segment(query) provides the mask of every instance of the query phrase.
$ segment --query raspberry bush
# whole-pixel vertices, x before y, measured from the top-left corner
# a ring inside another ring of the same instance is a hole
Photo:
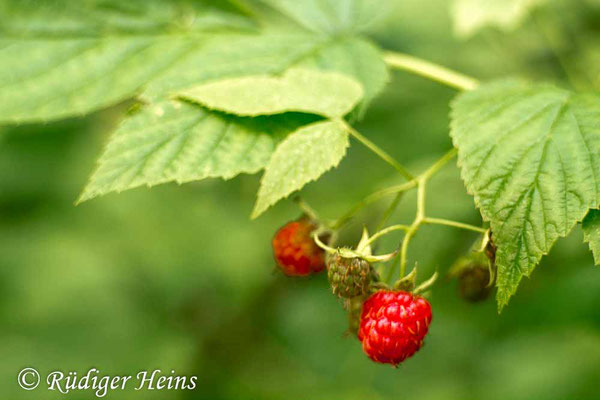
[[[288,276],[307,276],[326,269],[333,293],[342,298],[354,330],[368,356],[377,361],[396,365],[420,349],[431,320],[430,304],[416,293],[427,292],[436,276],[419,285],[416,281],[417,266],[407,265],[412,240],[424,225],[444,226],[471,232],[476,244],[448,274],[459,279],[462,296],[469,300],[484,300],[495,286],[499,312],[508,304],[523,277],[529,277],[544,255],[579,223],[596,262],[600,264],[600,98],[594,91],[597,81],[576,79],[567,61],[560,59],[567,82],[537,82],[500,76],[486,82],[411,55],[381,48],[373,31],[393,2],[384,0],[316,1],[269,0],[227,1],[134,1],[128,13],[115,0],[79,2],[2,2],[0,66],[0,123],[5,125],[44,122],[85,115],[132,98],[135,103],[111,137],[77,203],[113,192],[171,182],[183,183],[217,177],[229,179],[241,174],[262,173],[252,217],[257,218],[275,204],[295,193],[341,163],[351,142],[363,145],[391,167],[396,182],[369,195],[345,213],[323,219],[302,200],[299,204],[308,217],[288,223],[276,233],[272,243],[276,264]],[[435,162],[415,173],[385,150],[402,144],[402,136],[396,142],[377,145],[357,129],[357,124],[392,78],[391,71],[408,72],[448,86],[459,92],[451,103],[449,133],[453,146]],[[549,7],[544,1],[514,2],[498,5],[470,0],[455,0],[451,8],[456,34],[466,40],[490,25],[506,32],[528,22],[532,11]],[[473,225],[427,214],[427,196],[445,197],[445,193],[428,193],[429,181],[449,162],[459,165],[464,186],[481,214],[481,224]],[[391,198],[390,205],[378,222],[363,220],[374,232],[365,231],[359,243],[338,243],[360,211],[379,200]],[[416,191],[416,212],[412,221],[387,224],[405,192]],[[396,246],[383,255],[373,254],[380,237],[397,234]]]

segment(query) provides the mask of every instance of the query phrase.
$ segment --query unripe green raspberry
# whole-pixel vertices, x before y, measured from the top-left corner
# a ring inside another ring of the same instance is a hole
[[[340,297],[350,298],[366,294],[370,287],[373,271],[371,265],[366,261],[358,257],[348,258],[342,257],[338,252],[330,256],[328,260],[328,279],[332,289],[333,293]]]

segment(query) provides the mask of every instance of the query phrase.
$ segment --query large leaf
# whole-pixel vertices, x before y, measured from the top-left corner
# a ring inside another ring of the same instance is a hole
[[[84,114],[119,102],[130,97],[158,72],[164,69],[192,48],[195,44],[187,39],[173,42],[173,38],[168,36],[131,36],[127,37],[90,38],[57,40],[53,39],[0,40],[0,106],[0,122],[9,123],[44,121]]]
[[[584,240],[588,243],[591,250],[593,254],[596,265],[600,265],[600,210],[592,209],[585,218],[582,224],[584,235]]]
[[[303,33],[279,32],[259,35],[233,35],[219,36],[206,41],[198,50],[190,52],[171,67],[151,81],[142,95],[148,99],[159,98],[199,84],[219,79],[241,77],[260,74],[283,74],[286,70],[296,67],[307,67],[347,74],[360,82],[364,90],[363,108],[382,90],[388,80],[388,73],[379,50],[366,40],[356,37],[331,38]]]
[[[214,79],[259,74],[279,74],[294,66],[310,63],[327,70],[336,70],[353,75],[365,88],[367,103],[383,86],[388,76],[378,51],[357,37],[331,38],[310,33],[282,32],[275,34],[259,34],[249,30],[252,25],[240,15],[214,8],[214,2],[183,1],[172,4],[155,0],[128,5],[117,1],[48,2],[12,2],[0,0],[0,73],[0,123],[38,122],[85,114],[117,103],[141,92],[146,100],[157,101],[175,91]],[[341,46],[349,51],[335,51]]]
[[[274,120],[239,118],[219,114],[205,110],[198,106],[174,101],[166,101],[146,107],[124,122],[112,136],[89,183],[80,197],[79,202],[114,191],[118,192],[143,185],[150,186],[172,181],[180,183],[212,177],[231,178],[241,173],[255,173],[267,165],[276,144],[282,136],[308,121],[305,116],[294,116],[283,119]]]
[[[363,93],[362,87],[353,79],[341,74],[308,69],[292,68],[281,76],[256,75],[239,78],[223,79],[195,86],[177,93],[181,97],[199,103],[209,108],[244,116],[270,115],[288,112],[305,112],[333,118],[343,116],[349,112],[361,98]]]
[[[154,0],[86,0],[73,1],[69,0],[0,0],[0,32],[6,37],[65,39],[65,35],[75,38],[104,36],[109,35],[147,34],[199,31],[228,28],[252,28],[255,24],[240,9],[228,1],[196,0],[178,0],[174,1]]]
[[[192,1],[164,2],[155,0],[127,3],[112,1],[87,0],[82,2],[25,0],[20,2],[0,1],[0,113],[0,123],[38,122],[84,114],[117,103],[134,95],[150,80],[161,74],[190,53],[197,51],[201,44],[217,34],[206,32],[228,28],[240,28],[242,17]]]
[[[277,73],[297,64],[313,67],[317,65],[331,71],[338,69],[345,71],[354,70],[362,84],[374,95],[385,82],[386,72],[385,67],[380,68],[381,60],[372,56],[377,54],[375,49],[362,40],[346,39],[326,45],[323,38],[310,37],[303,34],[262,35],[256,36],[251,35],[229,34],[211,39],[189,52],[163,73],[152,80],[143,95],[147,99],[152,103],[158,102],[157,107],[162,107],[161,97],[194,83],[226,77],[254,74],[262,72]],[[86,199],[113,191],[119,191],[142,185],[150,185],[178,179],[158,169],[148,170],[129,183],[118,175],[105,175],[103,165],[109,165],[112,159],[109,155],[119,153],[119,146],[123,146],[125,142],[119,140],[115,143],[111,141],[102,160],[101,165],[82,197]],[[135,122],[126,122],[121,129],[127,127],[128,136],[136,134],[139,139],[153,130],[150,127],[156,123],[157,118],[150,108],[134,116]],[[122,168],[137,169],[140,161],[134,157],[118,158]],[[186,175],[188,180],[220,175],[223,170],[215,168],[209,176],[201,172]],[[269,118],[270,125],[264,127],[265,131],[271,131],[278,126]],[[168,117],[177,119],[176,110],[168,114]],[[141,140],[135,140],[130,145],[143,144]],[[256,123],[260,125],[266,119],[259,119]],[[187,118],[194,118],[190,110]],[[286,131],[285,124],[279,130]],[[257,172],[263,165],[259,169],[243,172]],[[145,154],[142,148],[139,154]],[[189,110],[186,106],[181,110]]]
[[[327,39],[300,33],[279,33],[277,34],[240,34],[214,35],[199,43],[196,49],[181,57],[177,62],[157,76],[147,86],[142,95],[145,99],[153,100],[174,94],[178,91],[206,82],[218,79],[240,77],[259,74],[279,74],[308,58],[313,57],[323,47],[327,47]]]
[[[457,35],[466,38],[473,35],[483,28],[490,26],[496,27],[508,31],[516,29],[528,15],[530,11],[540,4],[548,0],[454,0],[452,7],[452,14],[454,29]]]
[[[346,74],[360,82],[365,92],[359,111],[382,89],[387,79],[387,71],[377,48],[362,38],[349,33],[362,30],[350,29],[342,35],[295,29],[269,29],[261,24],[261,31],[248,15],[245,1],[182,0],[167,2],[160,0],[84,0],[76,2],[65,0],[0,0],[0,124],[48,121],[89,113],[137,96],[145,103],[140,112],[124,123],[110,141],[99,167],[82,197],[86,199],[112,191],[169,181],[184,181],[212,176],[228,177],[240,172],[256,172],[264,166],[268,156],[255,163],[256,158],[236,157],[237,148],[228,149],[228,140],[219,146],[219,154],[231,154],[231,161],[225,157],[212,157],[210,169],[203,164],[168,163],[162,158],[180,139],[177,135],[208,141],[220,132],[217,121],[246,129],[247,121],[182,104],[180,109],[166,100],[179,90],[215,80],[253,75],[282,75],[296,66]],[[287,128],[282,119],[261,118],[253,122],[251,131],[260,133],[285,132]],[[182,140],[180,154],[188,154],[194,141]],[[204,114],[210,115],[193,127],[193,121]],[[371,17],[352,19],[359,25]],[[360,5],[366,16],[371,11]],[[155,110],[164,110],[163,115],[156,115]],[[348,93],[340,92],[339,100]],[[196,137],[201,131],[206,138]]]
[[[300,189],[307,183],[317,179],[328,170],[338,165],[344,156],[349,145],[348,134],[343,123],[338,121],[326,121],[315,123],[304,127],[291,134],[279,144],[268,165],[262,178],[256,204],[252,213],[252,218],[256,218],[269,207],[295,191]]]
[[[600,205],[600,98],[594,95],[575,94],[549,85],[529,85],[514,81],[485,85],[476,90],[459,95],[452,105],[452,137],[459,152],[459,162],[467,188],[474,196],[484,218],[490,222],[495,243],[498,247],[496,262],[498,266],[497,297],[500,310],[506,304],[523,276],[529,276],[542,256],[547,253],[558,237],[565,236],[577,222],[582,220],[590,208]]]

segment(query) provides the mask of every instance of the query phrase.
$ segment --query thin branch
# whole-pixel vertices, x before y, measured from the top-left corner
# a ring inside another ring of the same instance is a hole
[[[403,176],[408,180],[414,179],[413,175],[409,173],[407,169],[387,153],[344,121],[342,121],[346,128],[349,133],[360,142],[368,148],[383,160],[389,164],[393,167]]]
[[[397,52],[387,51],[384,55],[384,61],[391,67],[407,71],[444,84],[459,90],[474,90],[479,84],[479,80],[466,75],[434,63],[409,55]]]
[[[355,205],[346,213],[335,222],[332,224],[331,229],[337,230],[347,223],[351,218],[363,208],[368,205],[390,194],[405,192],[417,186],[417,180],[412,180],[403,184],[390,187],[380,190],[369,195]]]
[[[430,178],[436,173],[448,162],[457,154],[457,148],[453,148],[444,155],[429,168],[419,176],[423,179],[427,180]]]
[[[398,224],[397,225],[393,225],[381,230],[369,238],[365,245],[366,246],[371,244],[378,239],[383,236],[391,232],[401,230],[405,232],[407,232],[410,230],[410,226],[406,225]]]
[[[486,233],[488,229],[484,228],[475,226],[468,224],[463,223],[450,220],[436,218],[432,218],[426,217],[428,218],[424,218],[422,222],[426,224],[430,224],[443,225],[457,228],[461,229],[468,230],[480,233]]]

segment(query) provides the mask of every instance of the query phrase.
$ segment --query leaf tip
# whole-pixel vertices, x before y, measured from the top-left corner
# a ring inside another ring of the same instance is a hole
[[[258,218],[261,214],[262,215],[268,206],[264,206],[263,204],[258,201],[257,201],[250,215],[250,220],[254,220]]]
[[[90,194],[86,187],[81,193],[78,197],[74,202],[74,206],[78,206],[84,202],[88,201],[89,200],[95,196],[91,194]]]

